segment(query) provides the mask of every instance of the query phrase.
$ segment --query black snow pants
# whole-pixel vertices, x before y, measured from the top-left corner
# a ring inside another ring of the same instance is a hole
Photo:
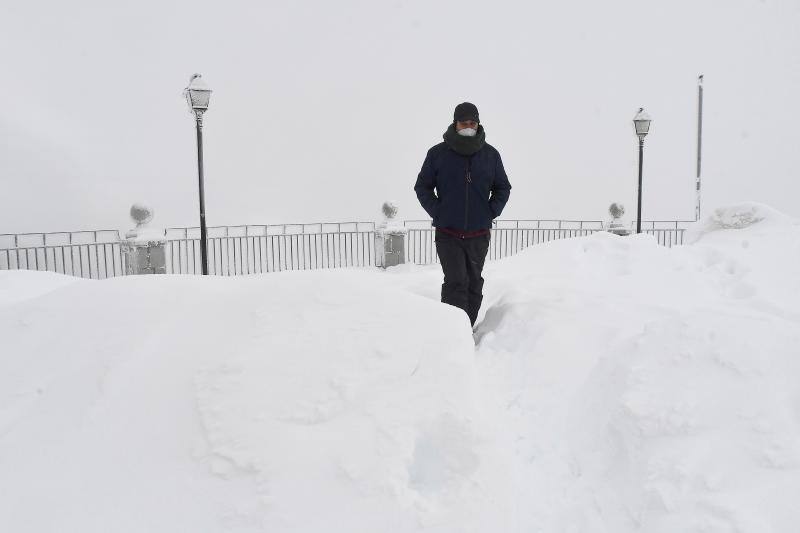
[[[441,294],[441,302],[461,308],[466,312],[472,325],[474,326],[483,298],[482,291],[484,280],[481,276],[490,241],[490,235],[462,238],[436,230],[435,242],[437,253],[443,270],[444,278]]]

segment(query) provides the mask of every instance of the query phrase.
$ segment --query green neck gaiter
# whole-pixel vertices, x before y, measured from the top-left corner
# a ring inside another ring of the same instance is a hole
[[[451,124],[443,135],[444,140],[450,148],[462,155],[469,156],[479,151],[485,145],[485,133],[482,125],[478,125],[477,134],[471,137],[459,135],[455,128],[455,124]]]

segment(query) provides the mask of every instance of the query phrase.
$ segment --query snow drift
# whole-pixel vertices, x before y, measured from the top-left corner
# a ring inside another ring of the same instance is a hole
[[[281,273],[231,279],[172,276],[129,277],[96,282],[71,280],[45,273],[9,272],[0,275],[0,524],[2,531],[220,531],[653,532],[793,532],[800,517],[795,500],[800,491],[800,335],[800,225],[756,203],[722,210],[693,229],[691,246],[660,248],[651,237],[601,234],[542,245],[487,266],[485,304],[473,337],[463,311],[438,303],[439,267]]]

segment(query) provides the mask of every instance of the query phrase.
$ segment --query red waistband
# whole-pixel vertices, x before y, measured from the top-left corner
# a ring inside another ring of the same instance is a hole
[[[489,234],[491,230],[487,229],[466,232],[461,230],[456,230],[449,228],[443,228],[437,227],[436,230],[451,235],[455,236],[462,239],[481,236]]]

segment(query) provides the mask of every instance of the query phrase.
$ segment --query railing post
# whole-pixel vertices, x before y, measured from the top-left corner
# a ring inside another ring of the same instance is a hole
[[[606,231],[617,235],[624,236],[628,235],[632,232],[619,221],[625,213],[625,209],[622,204],[612,203],[608,210],[609,213],[612,217],[612,221],[609,225]]]
[[[399,224],[395,219],[398,209],[396,205],[391,202],[384,202],[382,209],[385,218],[381,223],[377,225],[375,232],[375,254],[376,266],[384,269],[393,266],[405,263],[405,244],[408,229]]]
[[[121,246],[126,259],[126,275],[151,274],[166,274],[166,259],[165,248],[166,240],[165,231],[146,227],[147,223],[153,218],[153,210],[140,204],[134,204],[131,208],[131,218],[137,223],[136,227],[126,233],[126,237]]]

